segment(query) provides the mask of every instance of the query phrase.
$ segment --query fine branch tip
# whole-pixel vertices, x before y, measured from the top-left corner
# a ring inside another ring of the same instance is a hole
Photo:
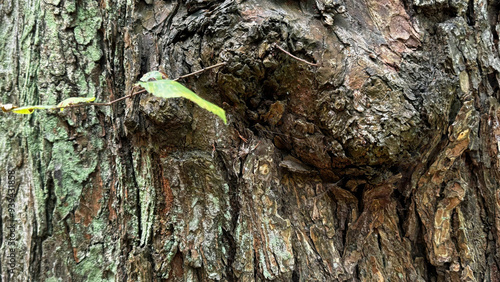
[[[300,58],[292,54],[281,47],[276,43],[274,43],[273,46],[277,48],[284,53],[292,58],[296,60],[312,66],[318,66],[318,63],[312,63],[306,60]]]

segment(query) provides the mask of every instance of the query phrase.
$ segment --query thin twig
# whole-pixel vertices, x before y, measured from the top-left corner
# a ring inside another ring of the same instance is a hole
[[[99,103],[83,103],[75,104],[64,106],[55,106],[54,109],[75,108],[79,107],[94,106],[110,106],[115,103],[123,100],[129,98],[133,97],[139,94],[141,94],[147,92],[146,88],[141,90],[137,91],[123,97],[113,100],[109,102]],[[222,66],[226,64],[227,63],[223,62],[202,69],[176,78],[174,81],[178,81],[178,80],[193,76],[211,69]],[[131,89],[133,90],[138,86],[135,86]]]
[[[139,94],[147,92],[145,89],[143,89],[125,96],[111,101],[110,102],[100,103],[84,103],[72,104],[65,106],[55,106],[54,109],[74,108],[80,107],[91,106],[110,106],[115,103],[125,99],[130,98]]]
[[[176,81],[201,73],[213,68],[219,67],[227,64],[225,63],[227,62],[222,62],[202,69],[185,75],[179,77],[173,80]]]
[[[274,46],[289,56],[299,61],[307,64],[313,66],[318,66],[318,64],[316,63],[312,63],[310,62],[295,56],[289,52],[285,50],[277,44],[275,43],[274,42]]]
[[[336,187],[340,187],[337,185],[345,178],[341,178],[341,179],[334,183],[331,183],[327,184],[328,188],[327,186],[326,190],[321,192],[317,195],[313,197],[308,199],[309,200],[316,200],[324,196],[325,195],[334,188]]]
[[[109,106],[115,103],[125,99],[130,98],[139,94],[141,94],[147,92],[147,90],[145,89],[143,89],[125,96],[114,100],[106,103],[93,103],[93,105],[102,106]]]
[[[65,106],[55,106],[52,108],[49,109],[59,109],[74,108],[90,106],[93,105],[98,104],[100,103],[79,103],[77,104],[72,104]]]

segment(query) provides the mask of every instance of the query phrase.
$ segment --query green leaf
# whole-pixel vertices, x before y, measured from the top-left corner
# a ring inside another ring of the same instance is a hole
[[[26,106],[13,109],[12,110],[13,113],[20,114],[31,114],[33,113],[35,109],[41,109],[45,110],[50,109],[54,109],[57,107],[53,106],[49,106],[38,105],[34,106]]]
[[[158,71],[152,71],[145,74],[141,77],[140,81],[146,82],[152,80],[160,80],[165,79],[168,77],[162,73]]]
[[[65,107],[71,105],[82,103],[88,103],[93,101],[97,98],[93,97],[71,97],[73,98],[69,98],[62,101],[56,106],[59,107]],[[61,111],[65,110],[63,109],[65,108],[61,108]]]
[[[142,87],[145,88],[148,92],[156,96],[168,99],[169,98],[182,97],[191,100],[199,106],[209,111],[218,116],[227,124],[226,114],[224,110],[216,105],[203,99],[187,88],[181,84],[175,81],[166,79],[161,80],[142,82],[137,83]]]

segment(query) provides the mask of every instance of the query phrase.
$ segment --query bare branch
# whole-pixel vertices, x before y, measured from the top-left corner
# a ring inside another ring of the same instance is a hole
[[[125,96],[114,100],[106,103],[93,103],[93,105],[102,106],[109,106],[115,103],[125,99],[130,98],[139,94],[141,94],[147,92],[145,89],[143,89]]]
[[[91,106],[109,106],[125,99],[133,97],[139,94],[141,94],[147,92],[147,90],[143,89],[138,91],[137,91],[123,97],[113,100],[109,102],[99,103],[83,103],[65,106],[57,106],[53,109],[73,108]],[[223,62],[202,69],[185,75],[179,77],[173,80],[176,81],[193,76],[214,68],[222,66],[226,64],[227,63]],[[138,87],[134,86],[131,91]]]
[[[309,200],[316,200],[324,196],[325,195],[334,188],[336,187],[339,188],[338,184],[345,178],[341,178],[341,179],[334,183],[329,183],[324,186],[327,186],[326,190],[321,192],[317,195],[313,197],[308,199]]]
[[[225,65],[226,65],[226,62],[222,62],[202,69],[185,75],[179,77],[173,80],[176,81],[201,73],[211,69]]]
[[[307,64],[313,66],[318,66],[318,64],[316,63],[312,63],[310,62],[295,56],[289,52],[285,50],[277,44],[275,42],[273,46],[277,48],[286,54],[294,59]]]
[[[130,98],[139,94],[147,92],[145,89],[143,89],[125,96],[111,101],[110,102],[100,103],[83,103],[75,104],[64,106],[58,106],[54,107],[54,109],[58,109],[73,108],[91,106],[110,106],[115,103],[121,101],[125,99]]]

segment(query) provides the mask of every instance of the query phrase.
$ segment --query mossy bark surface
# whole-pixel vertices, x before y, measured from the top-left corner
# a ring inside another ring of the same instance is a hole
[[[38,111],[31,115],[1,114],[0,131],[1,281],[484,281],[500,281],[500,104],[499,7],[495,1],[385,0],[224,1],[220,0],[140,1],[0,0],[0,103],[19,105],[54,105],[69,97],[96,97],[99,103],[125,96],[144,73],[157,69],[174,78],[224,61],[227,65],[183,80],[184,85],[227,111],[228,123],[182,98],[166,100],[143,94],[109,107],[85,107],[54,111]],[[317,66],[308,65],[283,53],[276,45]]]

